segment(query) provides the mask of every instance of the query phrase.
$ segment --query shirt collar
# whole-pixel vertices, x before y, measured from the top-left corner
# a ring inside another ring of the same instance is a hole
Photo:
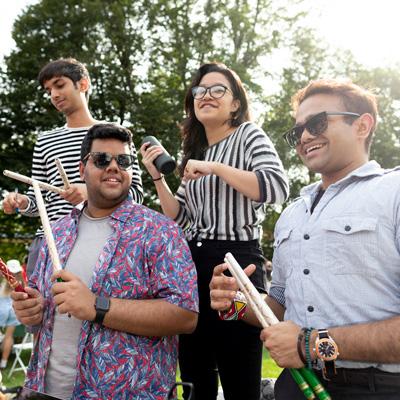
[[[132,206],[134,203],[130,195],[125,199],[125,200],[110,216],[112,219],[117,220],[123,223],[125,222],[132,212]],[[72,219],[77,223],[82,212],[84,207],[87,205],[87,201],[86,201],[73,208],[71,215]]]
[[[363,178],[384,175],[385,171],[376,161],[372,160],[367,162],[358,168],[352,171],[346,176],[337,182],[336,182],[330,186],[340,186],[352,180],[362,179]],[[311,196],[318,191],[322,181],[320,180],[309,185],[301,189],[300,194],[301,197],[307,196]]]

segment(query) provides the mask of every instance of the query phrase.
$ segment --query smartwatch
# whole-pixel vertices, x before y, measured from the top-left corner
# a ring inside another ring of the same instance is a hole
[[[315,349],[318,359],[322,361],[323,367],[323,372],[324,378],[328,379],[336,374],[335,361],[339,354],[337,345],[333,339],[329,334],[327,329],[319,329],[315,344]]]
[[[96,315],[94,321],[95,322],[101,325],[103,324],[103,321],[106,314],[109,311],[110,307],[110,300],[109,298],[97,296],[95,301],[95,305]]]

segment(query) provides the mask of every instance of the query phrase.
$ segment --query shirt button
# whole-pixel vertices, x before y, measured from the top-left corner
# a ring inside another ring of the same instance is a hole
[[[196,244],[197,247],[201,247],[202,246],[202,242],[198,241]]]
[[[313,312],[314,311],[314,307],[312,306],[308,306],[307,309],[309,312]]]
[[[307,275],[310,273],[310,270],[306,268],[306,269],[303,270],[303,272],[306,276]]]
[[[351,230],[351,226],[347,225],[346,225],[344,229],[345,229],[346,232],[349,232]]]
[[[304,234],[303,238],[306,240],[309,240],[310,238],[311,237],[307,234]]]

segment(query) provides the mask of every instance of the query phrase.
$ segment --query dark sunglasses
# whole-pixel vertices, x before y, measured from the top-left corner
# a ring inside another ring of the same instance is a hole
[[[325,132],[328,126],[328,116],[335,115],[347,116],[357,118],[361,115],[356,113],[350,112],[322,112],[315,115],[303,124],[299,125],[296,125],[286,132],[283,135],[286,141],[290,147],[294,148],[300,143],[301,137],[305,129],[312,135],[316,136],[320,135]]]
[[[85,163],[90,156],[93,162],[96,167],[100,169],[104,169],[108,167],[113,159],[115,159],[118,166],[121,170],[126,170],[130,168],[134,163],[134,159],[132,155],[128,154],[121,154],[114,156],[112,154],[105,152],[90,152],[81,160]]]
[[[196,86],[191,89],[194,99],[203,99],[206,94],[208,90],[210,95],[213,99],[217,99],[221,98],[225,95],[226,91],[231,90],[225,86],[221,84],[217,84],[209,87],[200,86]]]

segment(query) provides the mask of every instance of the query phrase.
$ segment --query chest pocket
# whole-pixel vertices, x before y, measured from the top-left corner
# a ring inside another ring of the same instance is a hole
[[[288,229],[282,229],[279,233],[275,238],[274,245],[273,243],[274,249],[277,248],[287,240],[288,240],[291,234],[292,230],[291,228],[286,228]]]
[[[375,276],[378,271],[371,265],[377,265],[376,261],[371,264],[371,260],[379,259],[378,219],[371,217],[364,218],[364,217],[349,216],[349,217],[334,218],[323,222],[322,227],[324,231],[324,243],[325,265],[335,274],[361,274],[371,276]]]
[[[294,237],[294,232],[292,228],[288,227],[280,230],[278,234],[276,234],[273,246],[274,247],[273,268],[274,271],[274,264],[280,267],[279,273],[283,279],[288,279],[291,274],[293,270],[293,265],[295,261],[299,256],[298,245]]]

